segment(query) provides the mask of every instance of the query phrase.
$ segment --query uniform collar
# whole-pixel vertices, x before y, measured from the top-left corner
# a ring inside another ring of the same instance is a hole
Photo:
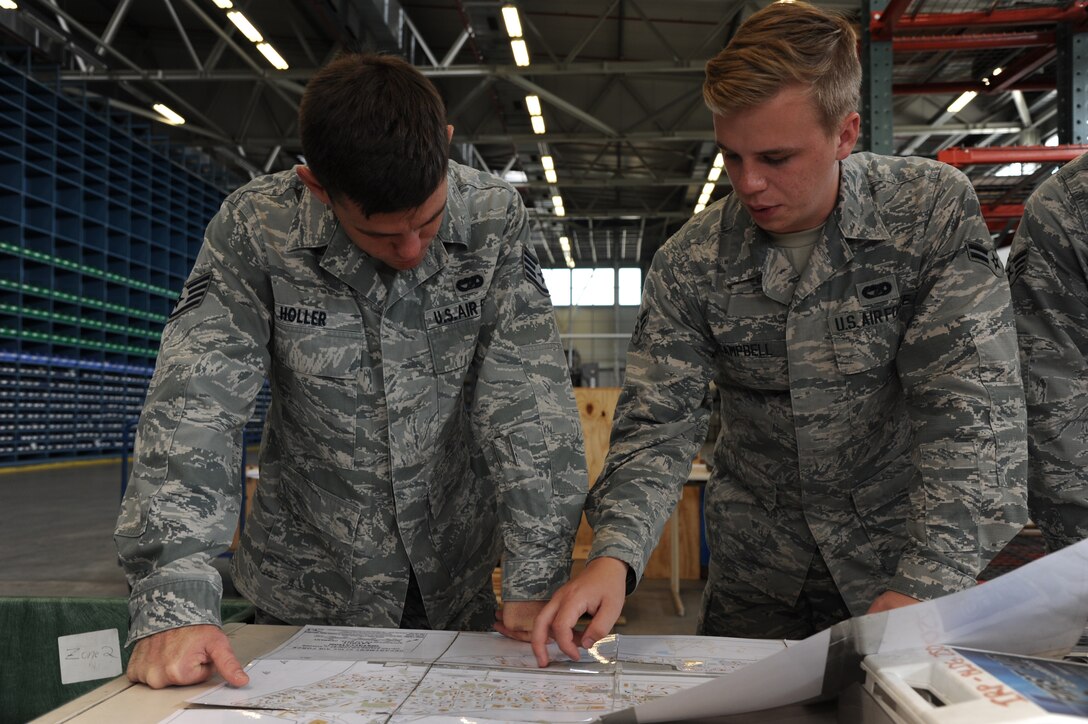
[[[828,222],[836,222],[843,239],[870,240],[878,241],[889,240],[891,236],[878,213],[872,195],[869,182],[868,165],[876,160],[868,154],[853,154],[840,163],[840,190],[838,203]]]
[[[449,257],[446,244],[468,245],[467,232],[467,206],[452,169],[448,171],[447,204],[438,234],[433,239],[421,264],[413,269],[397,272],[389,289],[378,273],[373,259],[361,251],[344,232],[331,210],[325,207],[308,190],[304,190],[297,219],[309,218],[316,228],[322,229],[327,235],[324,241],[318,241],[316,233],[310,245],[299,243],[296,247],[328,245],[320,263],[322,267],[361,294],[368,303],[378,309],[382,309],[402,298],[447,265]],[[301,232],[292,236],[301,238]]]
[[[447,170],[447,204],[443,219],[434,241],[444,244],[454,243],[465,247],[468,243],[467,226],[468,211],[467,204],[461,189],[460,180],[459,165],[451,161]]]
[[[794,303],[808,295],[854,257],[849,241],[877,241],[891,238],[876,209],[869,186],[865,161],[853,155],[840,163],[840,188],[838,201],[810,258],[809,263],[796,284],[792,297]],[[721,208],[719,257],[724,280],[729,284],[764,276],[770,271],[768,255],[771,242],[769,236],[756,225],[736,197],[731,195]],[[783,290],[764,290],[774,298],[780,298]],[[770,264],[776,271],[781,264]]]

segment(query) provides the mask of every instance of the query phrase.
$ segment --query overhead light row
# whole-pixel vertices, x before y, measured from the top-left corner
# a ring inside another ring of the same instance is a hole
[[[559,242],[567,267],[571,269],[575,268],[575,264],[571,254],[569,238],[565,236],[559,236]]]
[[[228,18],[235,26],[250,42],[254,43],[259,52],[265,57],[272,66],[278,70],[287,70],[289,65],[270,43],[266,42],[258,30],[241,11],[234,10],[232,0],[213,0],[218,8],[229,11],[226,14]]]
[[[0,0],[0,9],[9,10],[14,10],[18,9],[17,3],[12,0]]]
[[[708,203],[724,167],[724,159],[722,153],[718,152],[707,174],[707,181],[703,187],[693,212],[697,214],[703,211]]]
[[[516,66],[525,67],[530,65],[530,57],[526,42],[523,36],[523,31],[517,7],[512,4],[504,4],[501,9],[504,22],[508,35],[511,40],[511,48]]]
[[[535,95],[526,95],[525,100],[526,108],[530,116],[530,119],[534,133],[541,135],[546,132],[544,120],[542,116],[542,108],[539,97]]]
[[[558,190],[554,185],[558,183],[558,178],[553,157],[545,152],[546,144],[541,144],[541,162],[547,182],[552,185],[552,198],[555,215],[559,217],[565,216],[565,210],[562,198]],[[529,114],[534,133],[543,135],[546,131],[542,111],[542,107],[539,97],[535,95],[526,95],[525,101],[526,108]]]

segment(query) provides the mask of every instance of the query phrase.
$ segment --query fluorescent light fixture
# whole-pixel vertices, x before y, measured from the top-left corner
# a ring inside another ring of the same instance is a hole
[[[999,75],[1003,72],[1003,68],[1001,67],[995,67],[990,75],[995,76],[995,77]]]
[[[163,103],[153,104],[153,109],[162,116],[164,121],[172,125],[181,125],[185,123],[185,119]]]
[[[575,263],[572,258],[567,258],[566,261],[568,268],[573,269],[575,268]]]
[[[559,207],[564,206],[562,197],[559,195],[554,195],[551,200],[554,206]]]
[[[697,203],[704,205],[708,204],[710,199],[710,193],[704,193],[699,196]]]
[[[715,184],[711,182],[707,182],[702,189],[702,195],[709,195],[713,193],[715,186]]]
[[[503,173],[503,179],[508,182],[513,183],[524,183],[528,181],[527,174],[522,170],[512,169]]]
[[[531,116],[538,116],[542,114],[542,109],[539,97],[535,95],[527,95],[525,99],[526,108]]]
[[[231,0],[213,0],[216,6],[221,9],[229,9],[233,7]]]
[[[724,165],[724,160],[723,155],[720,151],[716,156],[713,163],[713,167],[718,168],[722,168]]]
[[[557,172],[553,169],[545,169],[545,177],[548,182],[552,184],[557,184]]]
[[[1045,140],[1043,145],[1049,147],[1054,147],[1058,146],[1058,134],[1056,133],[1049,137]]]
[[[701,212],[705,209],[705,204],[700,203],[696,205],[694,209],[694,213],[697,214]]]
[[[569,242],[569,238],[565,236],[561,236],[559,239],[559,244],[561,248],[565,252],[569,252],[570,246]]]
[[[541,115],[535,115],[531,117],[532,130],[537,134],[544,134],[546,131],[544,121]]]
[[[269,61],[272,66],[279,70],[287,70],[289,66],[279,53],[268,43],[257,43],[257,48],[262,54]]]
[[[246,17],[240,11],[232,11],[227,13],[227,16],[231,21],[246,38],[254,43],[259,43],[263,41],[263,37]]]
[[[719,167],[711,167],[708,173],[708,181],[712,182],[716,182],[720,176],[722,169]]]
[[[543,168],[547,170],[555,168],[553,158],[549,155],[544,155],[540,158]]]
[[[526,43],[523,39],[516,39],[511,41],[511,48],[514,56],[515,64],[520,67],[530,66],[530,58]]]
[[[17,3],[12,0],[0,0],[0,9],[10,10],[14,10],[18,9]]]
[[[517,7],[511,4],[505,4],[501,10],[505,26],[508,34],[510,38],[522,38],[523,32]]]
[[[564,207],[560,206],[560,207],[555,208],[554,212],[556,217],[564,217],[565,215],[565,211]]]
[[[948,113],[956,113],[960,111],[964,108],[978,95],[976,91],[967,91],[962,94],[946,108]]]
[[[503,22],[506,26],[506,34],[512,38],[521,38],[521,18],[518,14],[518,10],[516,5],[507,4],[503,6]]]

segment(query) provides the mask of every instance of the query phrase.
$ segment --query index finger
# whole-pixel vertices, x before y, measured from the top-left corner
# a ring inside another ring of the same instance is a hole
[[[554,598],[545,605],[536,618],[532,630],[531,645],[539,667],[546,667],[549,662],[547,650],[547,643],[551,638],[549,628],[559,608],[559,601]]]
[[[249,678],[234,653],[228,641],[224,638],[221,642],[208,647],[208,653],[216,670],[229,685],[236,688],[249,684]]]
[[[574,640],[574,628],[583,614],[588,612],[588,604],[580,598],[562,602],[558,607],[550,626],[551,634],[561,651],[574,661],[578,661],[580,657],[578,646]]]

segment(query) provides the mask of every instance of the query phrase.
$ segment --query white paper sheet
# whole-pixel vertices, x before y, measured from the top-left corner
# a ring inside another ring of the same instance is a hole
[[[883,613],[855,618],[799,642],[790,641],[786,649],[678,696],[667,697],[603,717],[604,722],[659,722],[751,712],[838,693],[830,688],[856,674],[862,656],[917,648],[937,643],[1028,655],[1045,655],[1067,651],[1076,641],[1088,619],[1088,540],[1043,557],[982,585],[938,599]],[[843,639],[836,642],[836,656],[828,661],[832,630]]]
[[[390,719],[385,715],[363,716],[340,712],[336,713],[326,712],[317,713],[278,711],[260,711],[233,709],[187,709],[174,713],[159,724],[384,724]]]
[[[411,693],[427,672],[427,666],[411,664],[386,664],[334,661],[288,660],[258,659],[245,668],[251,682],[245,686],[236,688],[223,684],[189,700],[193,703],[249,709],[270,709],[309,712],[346,712],[362,715],[392,714]]]
[[[493,632],[461,632],[436,662],[441,665],[463,665],[490,668],[514,668],[538,670],[535,657],[528,645]],[[553,643],[548,644],[547,649],[552,666],[557,668],[599,671],[610,669],[615,659],[615,636],[610,636],[600,641],[590,651],[579,647],[580,659],[575,663]]]
[[[525,722],[587,722],[613,709],[614,676],[607,674],[570,674],[439,667],[432,668],[396,713],[400,715],[443,715],[465,717],[480,716],[495,719]]]
[[[685,691],[678,695],[669,696],[603,717],[604,722],[664,722],[755,711],[814,698],[821,694],[830,640],[830,630],[825,630],[800,642],[730,673]]]
[[[933,643],[948,644],[1008,653],[1045,656],[1065,653],[1076,642],[1088,618],[1088,540],[1048,555],[976,587],[922,604],[857,619],[859,648],[863,654],[887,653],[921,647]]]
[[[680,671],[695,673],[725,674],[785,649],[785,643],[780,640],[764,640],[701,636],[631,636],[622,634],[618,637],[618,652],[617,657],[618,661],[668,666]]]
[[[306,626],[278,648],[263,657],[270,659],[292,659],[362,661],[376,662],[391,661],[431,663],[444,653],[457,636],[457,632],[378,628],[315,626]]]

